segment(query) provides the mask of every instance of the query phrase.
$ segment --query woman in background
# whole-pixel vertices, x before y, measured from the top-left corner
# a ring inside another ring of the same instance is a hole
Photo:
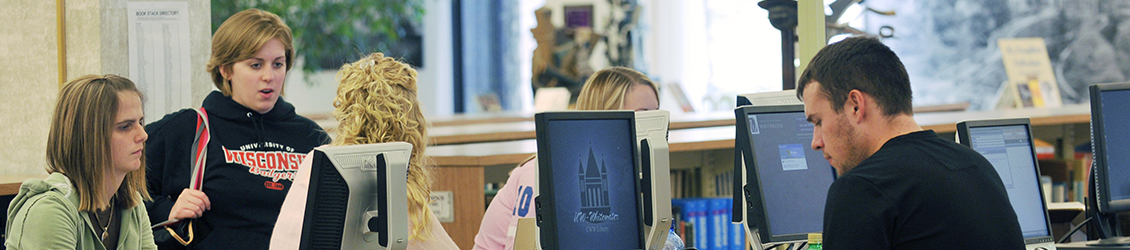
[[[395,142],[407,142],[413,146],[408,168],[407,189],[409,221],[408,227],[410,235],[407,249],[458,249],[427,205],[429,202],[432,182],[431,171],[424,154],[427,141],[427,123],[417,100],[417,72],[408,65],[378,52],[356,62],[342,66],[337,75],[339,82],[337,94],[333,104],[335,108],[333,115],[339,122],[333,146]],[[310,179],[311,159],[308,155],[301,165],[294,186],[287,195],[271,240],[271,249],[298,249]]]
[[[148,136],[143,126],[142,94],[130,80],[114,75],[87,75],[71,81],[62,87],[50,126],[47,147],[47,171],[50,175],[44,179],[29,179],[21,185],[19,192],[9,205],[7,221],[5,246],[9,249],[155,249],[150,223],[143,200],[149,199],[146,189],[144,144]]]
[[[512,249],[518,219],[535,217],[535,210],[533,206],[533,197],[537,196],[533,189],[538,183],[536,155],[526,160],[511,172],[510,176],[486,210],[478,234],[475,239],[475,249]],[[576,105],[576,110],[629,110],[638,111],[659,110],[658,87],[644,74],[626,67],[613,67],[599,70],[589,78],[580,92]]]
[[[188,189],[192,162],[191,151],[197,126],[197,112],[187,109],[170,114],[145,127],[152,137],[147,141],[150,195],[155,199],[147,206],[154,224],[169,220],[195,218],[193,247],[204,249],[266,249],[281,205],[301,161],[313,148],[330,142],[328,135],[314,122],[295,113],[295,107],[281,98],[285,83],[286,74],[292,65],[294,54],[291,30],[277,15],[257,9],[248,9],[231,16],[220,25],[213,36],[211,58],[206,66],[217,89],[205,98],[202,105],[209,118],[211,141],[207,144],[202,190]]]

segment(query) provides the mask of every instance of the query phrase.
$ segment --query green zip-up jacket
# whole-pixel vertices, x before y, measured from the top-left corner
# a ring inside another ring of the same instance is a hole
[[[88,249],[101,250],[105,249],[95,232],[93,225],[86,213],[78,210],[79,198],[70,180],[64,174],[54,173],[42,180],[32,179],[23,182],[17,195],[12,201],[8,208],[5,246],[9,249]],[[118,242],[118,249],[157,249],[153,239],[148,216],[144,206],[140,204],[131,208],[120,210],[121,224]]]

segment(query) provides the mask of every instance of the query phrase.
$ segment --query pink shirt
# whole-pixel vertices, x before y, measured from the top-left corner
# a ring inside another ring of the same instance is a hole
[[[475,244],[474,249],[485,249],[494,250],[501,249],[512,250],[518,219],[536,217],[533,201],[537,191],[536,187],[538,179],[537,172],[537,159],[535,158],[514,169],[506,182],[492,201],[485,212],[478,234],[475,238]]]
[[[313,152],[310,152],[302,161],[291,187],[285,198],[271,237],[270,249],[274,250],[281,249],[298,249],[299,247],[305,211],[305,205],[309,188]],[[431,216],[430,227],[433,238],[427,241],[409,240],[407,249],[459,249],[443,228],[435,216]],[[409,225],[405,226],[410,230],[413,222],[409,219]]]

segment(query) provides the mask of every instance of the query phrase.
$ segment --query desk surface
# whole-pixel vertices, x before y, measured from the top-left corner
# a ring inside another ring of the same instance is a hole
[[[426,154],[432,157],[433,163],[439,166],[485,166],[507,164],[516,164],[536,153],[537,145],[535,138],[511,141],[492,142],[456,145],[433,146],[426,149]],[[722,126],[720,127],[712,127],[671,130],[669,134],[669,152],[697,151],[717,149],[732,148],[734,144],[734,126]]]
[[[916,120],[924,129],[931,129],[940,133],[956,131],[956,123],[967,120],[1030,117],[1033,126],[1084,123],[1088,123],[1090,118],[1089,105],[1073,105],[1054,109],[1025,109],[998,111],[958,112],[928,113],[914,115]],[[485,166],[507,164],[516,164],[532,155],[536,152],[536,142],[533,138],[519,140],[451,145],[430,146],[426,152],[437,166]],[[694,151],[732,148],[734,144],[734,125],[679,129],[672,128],[669,137],[670,152]]]
[[[532,139],[536,137],[534,121],[530,120],[493,123],[485,123],[443,126],[434,125],[429,130],[429,138],[433,145],[443,145],[467,143],[492,142],[515,140]],[[734,114],[730,112],[716,112],[711,113],[675,114],[671,117],[670,129],[676,129],[734,125]]]
[[[531,114],[509,113],[505,113],[492,118],[472,119],[473,115],[467,116],[443,117],[452,121],[433,122],[428,132],[431,145],[442,145],[532,139],[536,137],[536,128]],[[734,114],[730,112],[715,112],[713,113],[700,113],[674,114],[671,119],[670,129],[678,129],[734,125]],[[324,119],[315,120],[316,123],[332,135],[339,123],[330,117],[320,117]]]
[[[1088,105],[1071,105],[1059,108],[1043,109],[1023,109],[996,111],[952,112],[942,112],[920,113],[914,116],[925,129],[932,129],[938,132],[954,132],[956,128],[955,124],[963,120],[1030,117],[1032,124],[1037,126],[1044,125],[1083,123],[1089,122],[1090,114]],[[532,139],[536,137],[534,121],[528,120],[488,123],[483,123],[443,126],[434,125],[429,131],[429,138],[433,145],[442,145]],[[711,113],[676,114],[671,117],[671,131],[683,129],[734,125],[734,116],[732,112],[715,112]]]

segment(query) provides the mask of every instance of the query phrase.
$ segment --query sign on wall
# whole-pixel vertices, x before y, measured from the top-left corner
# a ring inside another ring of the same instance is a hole
[[[189,15],[187,2],[129,2],[127,7],[129,66],[129,77],[147,97],[144,105],[145,115],[150,122],[158,120],[165,114],[185,108],[193,107],[191,96],[191,67],[189,25]]]

